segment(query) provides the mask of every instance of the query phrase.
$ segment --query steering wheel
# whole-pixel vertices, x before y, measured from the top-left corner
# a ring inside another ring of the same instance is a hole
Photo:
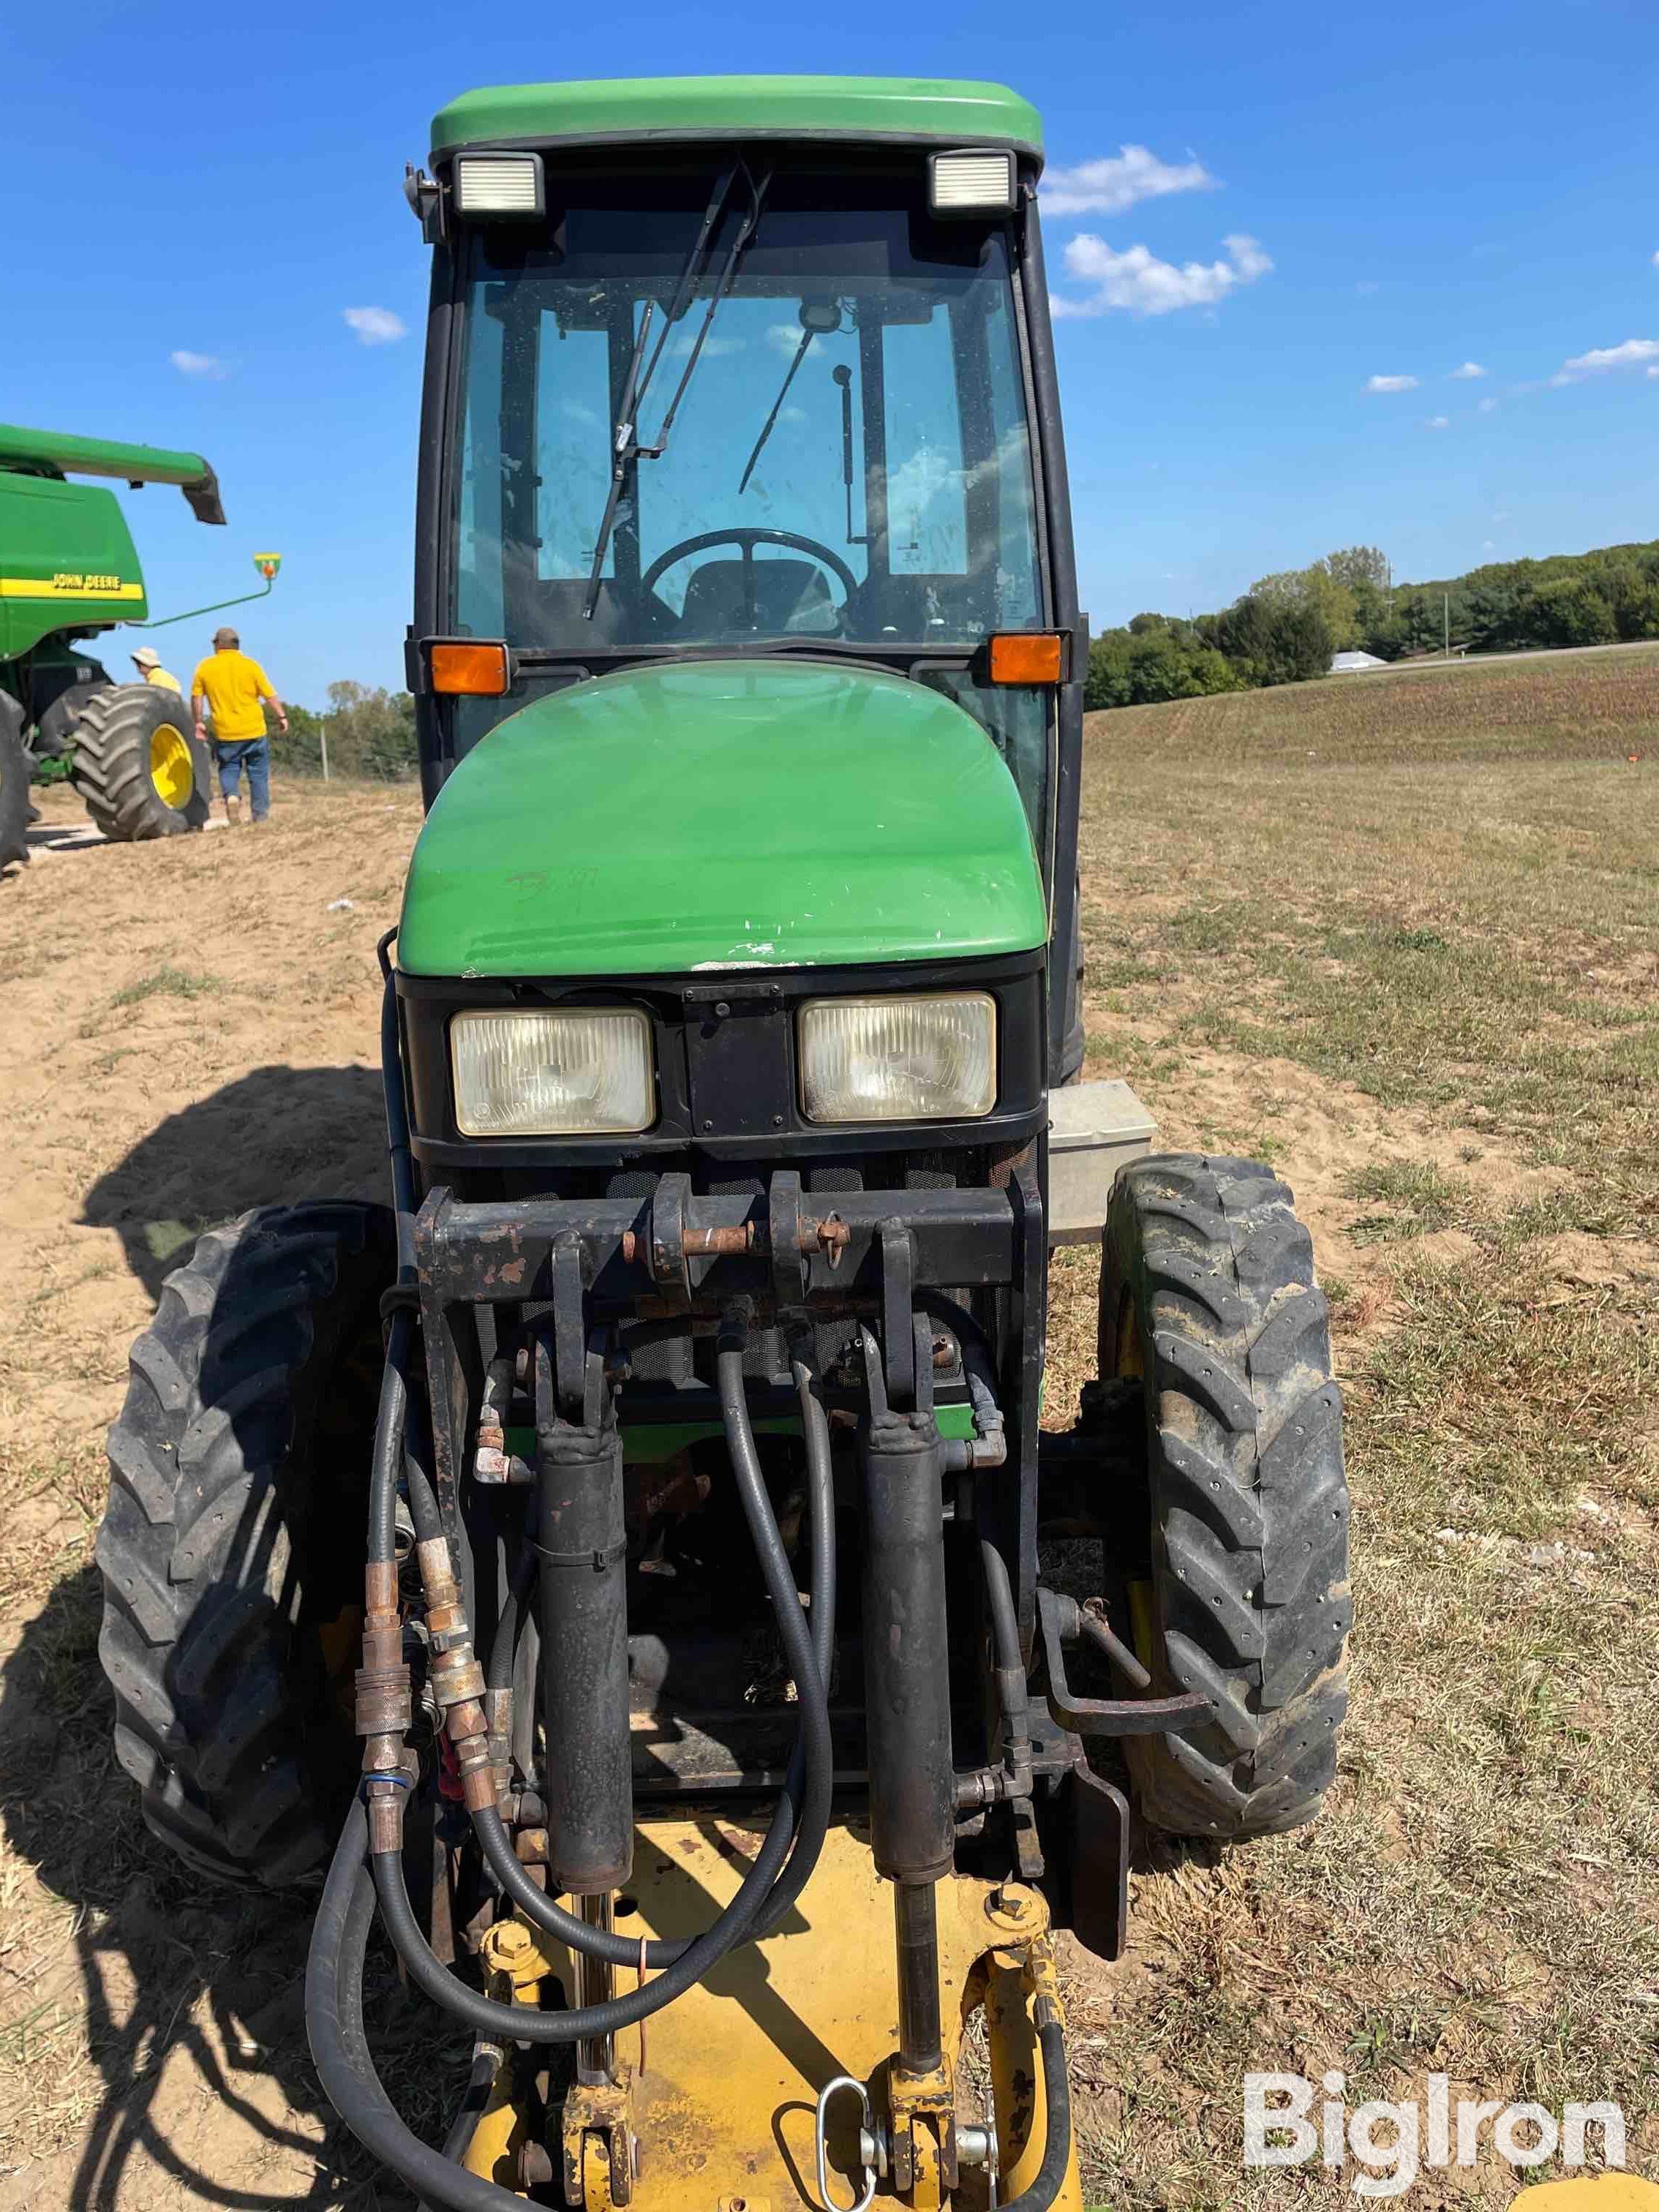
[[[688,538],[673,545],[652,562],[641,579],[641,589],[649,593],[665,570],[685,556],[727,543],[739,546],[743,558],[745,612],[750,622],[755,621],[757,606],[754,580],[755,548],[761,544],[783,545],[805,552],[838,578],[849,599],[857,588],[857,579],[847,563],[829,547],[804,535],[769,527],[739,526]]]

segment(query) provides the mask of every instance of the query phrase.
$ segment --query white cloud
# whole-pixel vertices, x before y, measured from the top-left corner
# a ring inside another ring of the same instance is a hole
[[[1489,373],[1483,366],[1473,361],[1466,361],[1450,374],[1454,380],[1470,380],[1486,377]]]
[[[1653,264],[1659,269],[1659,251],[1656,251],[1653,256]]]
[[[1592,375],[1659,361],[1659,341],[1649,339],[1632,339],[1614,347],[1592,349],[1566,361],[1560,370],[1549,380],[1556,386],[1571,384]]]
[[[1213,305],[1238,287],[1271,271],[1274,264],[1255,240],[1245,234],[1231,234],[1224,240],[1227,258],[1208,264],[1189,262],[1179,266],[1158,258],[1141,243],[1119,252],[1097,236],[1084,233],[1066,244],[1063,258],[1069,277],[1092,289],[1089,297],[1079,300],[1054,295],[1051,304],[1058,317],[1091,317],[1120,309],[1141,316],[1161,314],[1188,307]]]
[[[1478,411],[1483,414],[1490,413],[1495,410],[1498,404],[1496,398],[1490,397],[1484,397],[1478,403]],[[1650,374],[1656,373],[1650,370]]]
[[[1372,374],[1363,387],[1365,393],[1371,394],[1403,392],[1418,388],[1419,379],[1411,375]]]
[[[743,349],[746,341],[740,337],[712,335],[704,340],[699,351],[699,359],[720,357],[731,355]],[[688,360],[696,344],[696,332],[688,332],[674,339],[665,348],[665,358],[672,360]]]
[[[393,343],[409,335],[407,325],[394,312],[378,307],[347,307],[342,310],[343,320],[365,346]]]
[[[195,378],[216,380],[222,380],[228,374],[228,365],[218,357],[186,349],[171,351],[169,357],[172,365],[182,374]]]
[[[1425,426],[1431,430],[1443,430],[1449,427],[1449,418],[1443,414],[1427,419]]]
[[[1142,201],[1181,191],[1212,188],[1217,181],[1194,157],[1183,164],[1167,164],[1143,146],[1124,145],[1117,156],[1091,161],[1068,169],[1048,169],[1042,180],[1040,195],[1044,211],[1050,216],[1121,213]]]

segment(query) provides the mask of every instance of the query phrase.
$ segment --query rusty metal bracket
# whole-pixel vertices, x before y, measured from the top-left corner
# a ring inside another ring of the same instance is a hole
[[[612,2082],[574,2082],[565,2094],[561,2119],[564,2192],[568,2205],[595,2210],[588,2203],[590,2174],[587,2154],[590,2140],[601,2150],[601,2164],[611,2203],[618,2208],[629,2205],[633,2193],[635,2136],[632,2124],[632,2079],[630,2068],[618,2062]]]
[[[1172,1697],[1121,1699],[1091,1699],[1078,1696],[1070,1687],[1065,1668],[1063,1645],[1082,1638],[1081,1617],[1075,1602],[1041,1586],[1036,1592],[1038,1620],[1048,1677],[1046,1700],[1049,1714],[1058,1726],[1079,1735],[1110,1736],[1188,1734],[1212,1717],[1211,1701],[1199,1692],[1184,1692]]]
[[[957,2135],[955,2071],[948,2058],[926,2074],[906,2075],[894,2060],[888,2064],[886,2084],[890,2129],[890,2152],[894,2185],[918,2212],[933,2212],[958,2185],[959,2171]]]

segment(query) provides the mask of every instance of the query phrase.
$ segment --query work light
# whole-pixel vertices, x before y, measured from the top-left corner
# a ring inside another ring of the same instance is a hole
[[[935,215],[975,215],[1012,211],[1018,204],[1015,159],[1012,151],[969,150],[935,153],[929,157],[930,208]]]
[[[991,997],[981,992],[935,996],[860,997],[809,1001],[800,1012],[799,1030],[802,1108],[807,1119],[818,1122],[979,1118],[991,1112],[996,1096],[995,1005]]]
[[[651,1027],[644,1012],[629,1008],[482,1011],[455,1015],[450,1034],[457,1126],[468,1137],[639,1133],[655,1119]]]
[[[544,214],[544,171],[541,157],[538,154],[498,152],[461,155],[455,161],[453,183],[454,204],[459,216],[469,219],[535,220]]]

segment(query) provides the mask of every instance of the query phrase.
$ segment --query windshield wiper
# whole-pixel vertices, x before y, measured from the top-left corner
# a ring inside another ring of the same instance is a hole
[[[738,488],[739,497],[745,489],[762,453],[778,419],[793,380],[816,337],[838,330],[841,321],[840,302],[821,303],[803,301],[799,313],[804,332],[789,365],[778,393],[745,465]]]
[[[754,232],[773,173],[769,170],[757,180],[741,161],[721,173],[709,199],[697,235],[680,275],[660,335],[642,375],[640,371],[656,302],[647,300],[630,359],[612,437],[613,468],[611,483],[598,537],[583,611],[583,620],[592,619],[605,564],[628,471],[641,458],[658,459],[666,451],[672,428],[718,312],[733,282],[739,260]],[[672,327],[686,308],[693,289],[703,270],[711,243],[739,167],[750,188],[750,205],[733,240],[686,363],[653,442],[647,443],[637,435],[639,415]]]

